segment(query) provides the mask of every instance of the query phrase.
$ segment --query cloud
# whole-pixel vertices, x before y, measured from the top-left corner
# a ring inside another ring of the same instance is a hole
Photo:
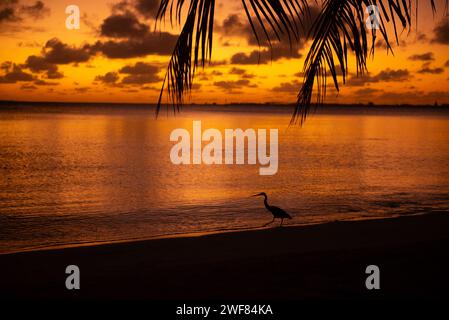
[[[158,88],[150,86],[143,86],[139,89],[141,90],[152,91],[158,91],[159,93],[160,89],[161,88]]]
[[[233,90],[240,89],[247,87],[252,88],[256,88],[257,86],[256,84],[252,84],[249,80],[245,79],[240,79],[242,80],[232,81],[220,81],[214,82],[214,86],[218,87],[229,93],[235,93],[235,91]]]
[[[156,66],[143,62],[138,62],[134,65],[129,65],[124,67],[120,69],[119,73],[130,74],[145,74],[158,73],[160,69]]]
[[[203,86],[201,84],[195,83],[192,85],[192,90],[195,91],[201,90],[199,89]]]
[[[252,79],[256,77],[254,74],[250,74],[246,73],[242,75],[241,78],[244,79]]]
[[[62,42],[57,38],[53,38],[47,42],[43,49],[43,56],[46,62],[54,64],[65,64],[86,62],[91,58],[91,54],[87,45],[80,48],[73,47],[66,44]]]
[[[41,48],[42,46],[43,45],[36,41],[29,41],[25,42],[21,41],[17,43],[17,46],[20,48]]]
[[[124,12],[128,10],[132,7],[130,2],[127,0],[122,0],[116,3],[113,3],[111,8],[113,13],[117,13]]]
[[[444,44],[449,44],[449,17],[445,17],[434,29],[434,37],[432,41],[437,43]]]
[[[136,0],[135,3],[135,7],[137,11],[145,16],[145,17],[150,18],[156,18],[160,3],[160,0]]]
[[[204,70],[202,70],[197,73],[196,74],[197,79],[198,79],[202,81],[208,81],[212,78],[216,76],[219,77],[223,76],[223,72],[218,70],[212,70],[211,72],[207,72]]]
[[[0,83],[4,83],[3,84],[7,83],[28,82],[32,81],[35,79],[33,75],[28,73],[24,72],[21,67],[15,64],[7,63],[3,63],[2,66],[3,71],[5,71],[4,75],[0,76]]]
[[[355,75],[353,76],[347,80],[346,84],[351,87],[360,87],[370,83],[373,82],[371,77],[369,75],[365,75],[361,76],[362,75],[357,76]]]
[[[152,54],[159,55],[171,55],[178,36],[167,32],[151,32],[149,26],[145,23],[139,20],[142,16],[147,17],[153,16],[159,7],[160,0],[135,0],[131,1],[123,0],[112,6],[112,14],[104,20],[100,27],[100,35],[111,39],[101,40],[89,46],[93,53],[100,53],[111,59],[123,59],[147,56]]]
[[[166,33],[149,33],[143,37],[138,39],[129,39],[121,41],[110,41],[104,42],[98,41],[93,45],[86,44],[79,47],[72,46],[62,42],[56,38],[49,40],[45,45],[40,56],[34,55],[28,57],[23,67],[28,69],[35,73],[40,73],[46,71],[48,79],[58,79],[63,77],[64,75],[58,71],[58,65],[70,64],[72,63],[76,64],[89,61],[94,56],[98,53],[101,53],[107,57],[112,59],[117,58],[131,58],[145,56],[151,54],[170,55],[173,46],[176,40],[176,36]],[[124,81],[131,82],[148,82],[155,78],[141,76],[143,77],[129,77]]]
[[[81,62],[87,61],[89,57],[99,53],[110,59],[125,59],[155,55],[170,56],[176,43],[178,36],[167,32],[154,32],[150,31],[150,27],[144,21],[140,21],[141,16],[146,16],[158,8],[160,0],[147,1],[129,0],[123,0],[112,5],[112,11],[111,15],[104,19],[100,26],[99,31],[100,36],[108,39],[101,39],[91,44],[87,44],[80,48],[68,47],[64,49],[77,49]]]
[[[245,53],[241,52],[234,54],[231,58],[231,64],[241,65],[265,64],[285,58],[286,59],[300,58],[303,56],[296,50],[292,50],[288,47],[273,47],[273,50],[268,49],[260,50],[254,50],[249,53]]]
[[[153,74],[134,74],[125,77],[122,79],[122,83],[124,84],[139,85],[158,82],[162,79],[158,76]]]
[[[141,38],[135,39],[129,39],[121,41],[98,41],[93,45],[90,46],[92,52],[99,52],[111,59],[120,58],[124,59],[128,58],[143,57],[151,54],[160,55],[171,55],[175,44],[177,40],[177,36],[166,32],[155,32],[153,33],[149,33]]]
[[[118,72],[122,74],[128,74],[122,80],[122,84],[127,84],[138,85],[158,82],[162,80],[161,79],[158,74],[161,68],[142,62],[138,62],[134,65],[125,66]]]
[[[54,64],[47,62],[45,58],[33,55],[32,55],[27,58],[27,59],[23,67],[30,69],[31,71],[36,73],[49,70],[50,68],[54,67]]]
[[[420,42],[424,42],[428,41],[427,35],[425,33],[417,32],[416,39],[416,41]]]
[[[259,37],[261,50],[254,50],[248,53],[238,52],[231,57],[231,63],[239,65],[265,64],[285,58],[287,59],[298,58],[302,56],[299,52],[305,45],[305,37],[296,42],[292,38],[292,47],[290,47],[288,38],[285,34],[281,35],[281,39],[280,43],[276,38],[275,35],[269,32],[269,37],[272,42],[272,49],[271,51],[270,43],[267,41],[263,31],[259,24],[255,24],[256,31]],[[254,35],[252,28],[247,19],[242,19],[238,14],[232,14],[223,20],[222,24],[217,27],[218,33],[225,37],[240,37],[245,39],[248,44],[254,46],[258,45],[257,40]],[[304,27],[301,27],[300,34],[306,34],[310,25],[307,21],[310,19],[306,19]],[[312,6],[312,17],[315,17],[315,10]]]
[[[132,13],[128,11],[128,12],[121,14],[114,14],[110,16],[105,19],[100,27],[100,32],[102,36],[110,37],[115,38],[139,38],[145,35],[149,32],[149,27],[146,25],[138,21],[137,17]]]
[[[380,91],[382,91],[381,90],[373,88],[363,88],[358,90],[357,91],[356,89],[355,94],[359,96],[364,96],[371,95]]]
[[[248,73],[247,70],[240,68],[233,67],[229,72],[229,74],[235,75],[239,75],[242,79],[250,79],[255,78],[255,75],[253,74]]]
[[[444,72],[444,69],[440,67],[432,68],[427,64],[424,64],[422,68],[420,70],[416,71],[421,74],[440,74]]]
[[[4,71],[5,72],[9,72],[9,71],[13,66],[14,65],[13,62],[9,61],[7,61],[3,62],[0,66],[0,69]]]
[[[223,35],[228,36],[240,36],[245,38],[250,45],[257,45],[257,42],[255,38],[250,24],[245,21],[247,20],[242,20],[239,15],[235,14],[231,14],[223,20],[222,24],[217,26],[217,31]]]
[[[88,44],[79,48],[65,44],[55,37],[47,42],[42,50],[42,54],[40,56],[34,55],[28,56],[24,64],[19,65],[21,68],[28,69],[34,73],[46,73],[46,79],[59,79],[65,77],[58,69],[59,64],[63,65],[65,64],[86,62],[91,58],[92,54]]]
[[[301,83],[297,80],[295,80],[291,82],[282,82],[279,86],[272,88],[272,91],[278,92],[293,93],[297,94],[299,91],[301,87]]]
[[[410,77],[410,72],[406,69],[400,69],[396,70],[386,69],[387,70],[383,70],[373,77],[371,82],[388,82],[401,81],[408,80]]]
[[[432,52],[426,52],[428,53],[420,54],[416,54],[409,57],[408,59],[414,61],[431,61],[435,60],[434,55]]]
[[[278,41],[272,31],[268,31],[269,37],[271,41],[271,46],[259,24],[255,23],[255,28],[260,41],[260,49],[247,52],[238,52],[233,55],[230,60],[230,64],[237,65],[247,65],[268,64],[283,59],[298,59],[302,57],[300,50],[304,48],[306,43],[306,38],[304,37],[298,40],[292,39],[293,45],[289,46],[289,40],[286,34],[281,35],[281,41]],[[223,38],[230,37],[244,38],[248,45],[254,46],[259,45],[250,24],[247,19],[235,14],[231,14],[224,19],[222,23],[217,26],[217,31],[222,37],[222,43],[229,43]],[[305,19],[304,25],[299,27],[301,36],[307,34],[313,22],[318,15],[319,10],[312,5],[310,18]],[[255,76],[247,74],[241,76],[246,80]]]
[[[49,79],[59,79],[65,77],[62,73],[58,71],[58,66],[52,63],[47,62],[47,60],[43,57],[32,55],[27,58],[26,62],[22,65],[21,66],[22,68],[26,68],[33,72],[34,73],[39,73],[46,72],[46,77]]]
[[[122,90],[122,92],[132,93],[136,93],[140,91],[139,90],[133,89],[124,89],[126,90]]]
[[[48,70],[46,75],[48,79],[60,79],[64,77],[64,74],[58,71],[57,72],[57,68],[54,67]]]
[[[27,58],[24,64],[21,65],[22,68],[26,68],[35,73],[40,73],[45,72],[48,79],[59,79],[65,77],[58,69],[59,64],[63,65],[65,64],[86,62],[91,58],[92,54],[88,46],[87,45],[79,48],[67,45],[55,37],[47,42],[42,50],[42,55],[38,56],[36,55],[32,55]]]
[[[228,64],[228,61],[226,60],[211,60],[208,64],[208,66],[212,67],[226,65]]]
[[[20,12],[25,14],[33,18],[34,19],[41,19],[48,15],[50,13],[50,9],[46,7],[44,3],[41,1],[37,1],[32,5],[22,5],[20,8]]]
[[[449,60],[447,60],[444,66],[447,67],[449,67]]]
[[[242,75],[246,73],[246,70],[244,69],[233,67],[229,72],[229,74],[240,75]]]
[[[95,78],[95,81],[98,81],[108,85],[115,85],[119,79],[119,76],[117,72],[109,72],[104,75],[100,75]]]
[[[19,0],[2,0],[0,3],[0,24],[21,22],[27,17],[31,18],[35,20],[44,18],[46,16],[50,13],[50,9],[41,1],[37,1],[31,5],[21,5]]]
[[[338,77],[342,77],[343,75],[340,64],[337,64],[335,67],[336,74]],[[299,77],[301,78],[305,77],[305,75],[304,71],[300,71],[294,74],[295,77]],[[332,74],[329,72],[327,72],[326,75],[326,77],[332,77]]]
[[[395,49],[395,47],[399,47],[403,48],[408,47],[411,43],[412,45],[411,41],[410,43],[403,39],[399,39],[399,45],[396,41],[392,41],[390,38],[389,43],[390,47],[393,49]],[[374,47],[377,49],[389,50],[389,48],[386,41],[384,39],[380,38],[376,40]],[[417,38],[419,38],[423,39],[422,36],[417,36]]]
[[[218,24],[216,30],[224,37],[239,37],[244,38],[247,42],[247,44],[255,46],[259,45],[253,31],[248,19],[234,13],[229,15],[223,20],[222,24]],[[318,7],[312,5],[310,8],[310,15],[305,15],[301,25],[298,25],[300,35],[307,35],[309,33],[311,26],[319,14],[320,10]],[[262,47],[269,47],[269,43],[263,30],[259,23],[255,22],[254,26]],[[279,40],[269,26],[267,32],[270,40],[274,44]],[[298,49],[303,48],[305,41],[305,36],[297,43]],[[288,42],[288,38],[286,34],[281,34],[280,37],[282,43]],[[270,24],[266,23],[264,24],[267,26]],[[291,42],[295,42],[294,38]]]
[[[76,91],[74,92],[81,93],[85,93],[89,91],[91,89],[88,87],[78,87],[74,89]]]
[[[22,90],[35,90],[39,88],[34,85],[27,84],[23,84],[20,88]]]
[[[109,72],[104,75],[98,75],[94,80],[110,86],[123,87],[123,85],[140,85],[158,82],[162,80],[159,76],[160,68],[156,66],[143,62],[138,62],[133,65],[128,65],[123,67],[117,72]],[[120,82],[120,74],[124,75],[123,79]]]
[[[350,86],[363,86],[370,83],[387,82],[396,82],[408,80],[411,78],[411,74],[407,69],[403,69],[393,70],[388,68],[388,69],[380,71],[377,75],[373,76],[366,74],[362,76],[353,76],[346,82]]]
[[[18,18],[15,14],[14,9],[10,7],[5,7],[7,8],[1,8],[0,11],[0,23],[5,22],[9,22],[18,20]]]
[[[39,79],[34,81],[34,84],[40,86],[55,86],[59,84],[55,82],[48,82],[44,80]]]

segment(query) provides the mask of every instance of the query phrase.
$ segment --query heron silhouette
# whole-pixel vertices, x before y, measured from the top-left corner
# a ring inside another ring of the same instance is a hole
[[[292,218],[287,212],[280,208],[275,206],[270,206],[267,201],[267,196],[265,192],[261,192],[263,193],[256,194],[252,196],[264,196],[264,204],[267,210],[271,212],[273,216],[273,220],[265,225],[266,226],[274,222],[275,219],[277,218],[281,219],[280,227],[283,223],[284,218],[285,219],[292,219]]]

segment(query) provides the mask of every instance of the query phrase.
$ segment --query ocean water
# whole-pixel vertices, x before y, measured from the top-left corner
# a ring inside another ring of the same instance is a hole
[[[72,105],[13,106],[3,105],[0,109],[0,253],[68,245],[149,238],[158,236],[258,228],[271,220],[271,214],[264,209],[262,198],[250,196],[263,191],[269,195],[269,203],[283,208],[295,217],[284,224],[296,225],[340,220],[417,214],[449,210],[449,112],[435,109],[403,108],[399,109],[358,107],[348,108],[323,108],[309,118],[303,127],[289,127],[291,108],[266,106],[186,107],[181,114],[155,117],[153,108],[144,106]],[[203,129],[266,128],[279,128],[279,172],[272,176],[259,176],[259,165],[201,165],[179,166],[171,164],[169,153],[174,143],[169,141],[171,130],[178,128],[192,129],[192,120],[201,120]]]

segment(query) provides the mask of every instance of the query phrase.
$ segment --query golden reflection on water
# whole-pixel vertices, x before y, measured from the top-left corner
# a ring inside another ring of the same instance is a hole
[[[288,126],[290,113],[220,112],[187,111],[176,117],[155,119],[152,112],[141,109],[108,113],[100,112],[86,114],[68,113],[3,114],[0,121],[0,159],[2,163],[0,181],[0,218],[3,226],[0,252],[10,247],[25,247],[34,244],[116,240],[183,232],[196,232],[213,229],[258,226],[271,219],[259,199],[251,198],[252,194],[263,191],[268,192],[270,203],[281,206],[296,217],[290,223],[301,223],[342,218],[384,215],[419,211],[428,208],[449,209],[449,117],[445,114],[438,116],[425,114],[409,116],[367,114],[315,115],[301,128]],[[275,176],[259,176],[259,165],[173,165],[168,154],[174,143],[169,141],[171,130],[185,128],[192,132],[192,120],[202,120],[202,129],[215,128],[223,132],[227,128],[279,129],[279,170]]]

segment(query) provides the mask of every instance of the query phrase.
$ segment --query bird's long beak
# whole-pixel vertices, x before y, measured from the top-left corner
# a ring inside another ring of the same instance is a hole
[[[256,194],[251,197],[263,195],[260,193],[258,194]]]

